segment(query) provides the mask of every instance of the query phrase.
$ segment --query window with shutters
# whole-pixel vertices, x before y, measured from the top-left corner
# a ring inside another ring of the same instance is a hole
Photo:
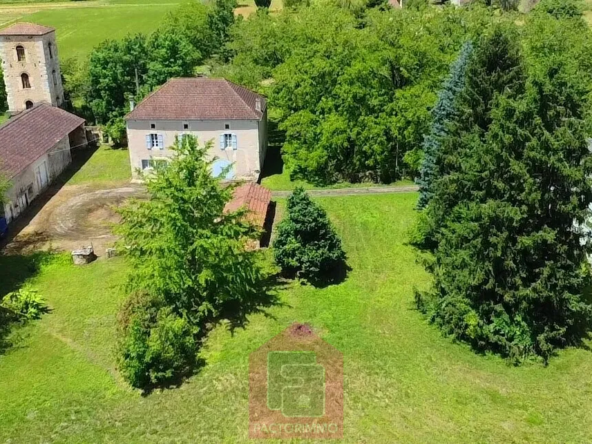
[[[222,133],[224,134],[220,134],[220,144],[219,146],[221,150],[231,149],[233,150],[237,150],[238,144],[238,139],[236,134],[228,133]]]
[[[229,133],[225,134],[224,135],[224,149],[231,148],[232,148],[232,134],[227,134]]]
[[[164,149],[164,135],[160,134],[152,133],[146,135],[146,148],[149,149]]]

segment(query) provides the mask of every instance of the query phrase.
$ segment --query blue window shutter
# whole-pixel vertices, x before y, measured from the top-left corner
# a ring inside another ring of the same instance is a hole
[[[146,147],[147,149],[151,149],[152,147],[152,143],[151,134],[147,134],[149,135],[146,135]]]
[[[163,134],[159,134],[158,137],[158,145],[161,150],[165,149],[164,148],[164,136]]]
[[[225,134],[221,134],[220,137],[220,149],[223,150],[225,149]]]
[[[238,145],[237,140],[237,136],[236,134],[232,134],[232,144],[233,150],[237,150]]]

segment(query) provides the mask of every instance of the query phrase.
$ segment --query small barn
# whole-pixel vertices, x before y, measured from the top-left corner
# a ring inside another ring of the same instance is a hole
[[[225,212],[233,212],[243,208],[248,211],[247,216],[248,220],[262,231],[262,234],[258,244],[252,247],[258,248],[267,246],[273,220],[273,211],[271,199],[271,191],[264,187],[256,183],[246,183],[236,188],[234,191],[232,200],[228,202],[225,208]]]
[[[35,106],[19,114],[0,126],[0,174],[10,181],[11,186],[5,197],[6,204],[0,210],[0,219],[4,218],[9,223],[21,214],[37,196],[41,194],[63,171],[72,162],[71,147],[86,145],[87,142],[83,119],[56,107],[43,103]]]

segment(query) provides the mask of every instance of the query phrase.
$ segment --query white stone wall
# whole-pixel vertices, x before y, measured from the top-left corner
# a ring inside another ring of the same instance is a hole
[[[142,168],[142,160],[152,159],[167,158],[174,154],[168,148],[174,144],[175,137],[183,133],[190,134],[197,137],[198,143],[202,144],[211,140],[213,145],[209,153],[211,158],[216,157],[234,163],[235,179],[250,180],[254,181],[258,179],[263,165],[262,160],[264,158],[265,142],[260,135],[265,130],[259,128],[264,125],[262,121],[254,120],[179,121],[163,120],[152,121],[136,120],[127,120],[127,138],[133,178],[138,179],[137,170]],[[153,133],[163,135],[165,149],[146,149],[146,135]],[[220,135],[226,133],[235,134],[237,138],[237,150],[229,149],[220,149]],[[184,130],[184,124],[188,124],[190,129]],[[224,128],[226,124],[230,126],[229,130]],[[155,124],[155,128],[151,130],[151,124]]]
[[[13,218],[18,216],[25,208],[20,202],[24,200],[18,197],[26,195],[26,200],[30,203],[46,189],[41,187],[36,176],[36,170],[45,162],[48,174],[48,186],[55,180],[72,161],[70,149],[69,138],[65,137],[56,144],[49,153],[47,153],[31,164],[17,176],[11,179],[11,187],[6,194],[6,203],[4,207],[4,214],[9,223]]]
[[[42,36],[0,36],[0,55],[6,88],[10,113],[17,113],[26,109],[26,102],[30,101],[34,104],[43,102],[56,106],[61,106],[64,101],[64,96],[55,31]],[[21,74],[28,73],[31,89],[24,89],[22,85]],[[25,61],[18,61],[16,46],[22,46],[25,51]],[[49,44],[52,48],[50,58]]]

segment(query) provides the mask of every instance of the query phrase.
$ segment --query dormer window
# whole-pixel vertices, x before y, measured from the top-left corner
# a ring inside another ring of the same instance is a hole
[[[26,56],[24,47],[19,45],[19,46],[16,47],[16,51],[17,59],[19,62],[25,62],[26,60]]]

